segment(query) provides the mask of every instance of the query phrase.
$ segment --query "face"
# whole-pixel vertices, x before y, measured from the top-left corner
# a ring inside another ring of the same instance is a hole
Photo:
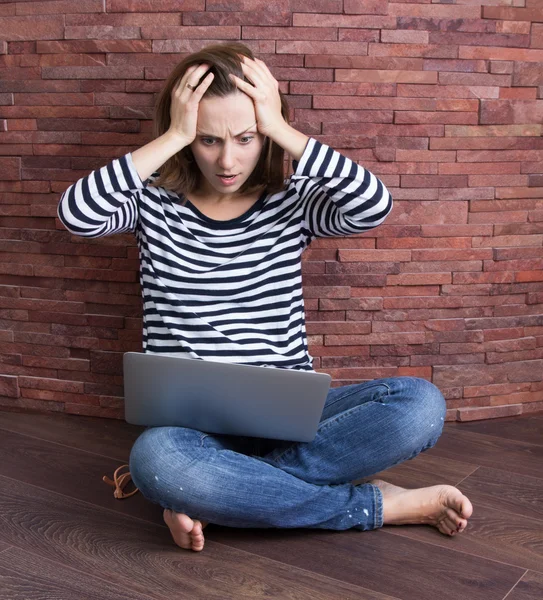
[[[257,164],[266,138],[257,131],[256,118],[253,102],[245,93],[236,93],[225,97],[215,97],[203,98],[199,105],[196,137],[190,146],[196,162],[203,176],[198,192],[216,197],[234,196],[249,177]]]

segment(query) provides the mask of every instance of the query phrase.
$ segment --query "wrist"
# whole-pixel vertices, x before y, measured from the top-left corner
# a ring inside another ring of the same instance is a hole
[[[191,143],[186,137],[179,133],[173,130],[167,130],[161,137],[169,145],[170,145],[177,150],[174,151],[178,152]]]

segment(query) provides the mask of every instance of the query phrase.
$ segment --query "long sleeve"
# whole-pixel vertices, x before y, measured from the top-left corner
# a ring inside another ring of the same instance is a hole
[[[392,209],[392,198],[386,187],[375,175],[328,146],[311,137],[291,179],[291,184],[296,187],[304,205],[304,224],[312,237],[333,237],[365,232],[381,224]]]
[[[137,190],[144,188],[146,184],[142,182],[133,163],[131,152],[122,157],[114,160],[103,167],[92,172],[87,176],[82,178],[68,188],[63,194],[59,202],[58,211],[58,217],[66,228],[73,234],[88,237],[99,237],[116,233],[134,231],[138,218]]]

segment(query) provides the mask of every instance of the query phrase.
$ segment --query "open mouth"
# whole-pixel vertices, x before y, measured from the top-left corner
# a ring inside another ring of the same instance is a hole
[[[217,176],[221,181],[224,184],[230,184],[235,182],[238,176],[237,174],[231,175],[224,175],[218,174]]]

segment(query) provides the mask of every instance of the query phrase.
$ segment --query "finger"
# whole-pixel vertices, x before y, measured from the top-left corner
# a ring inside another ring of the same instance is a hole
[[[268,76],[274,83],[277,88],[279,85],[278,81],[275,78],[265,63],[259,59],[256,59],[257,64],[265,71]]]
[[[250,71],[246,65],[242,65],[245,76],[253,85],[256,95],[251,96],[257,100],[262,100],[264,95],[268,94],[274,89],[261,73],[259,73],[255,70]]]
[[[185,90],[185,89],[190,90],[190,88],[187,88],[187,82],[194,86],[197,86],[199,81],[205,73],[211,67],[207,64],[203,63],[198,65],[193,65],[189,67],[177,85],[176,90],[181,92]]]
[[[209,73],[198,86],[196,90],[192,91],[192,97],[194,100],[199,102],[202,97],[211,84],[214,78],[214,73]],[[189,91],[191,89],[187,88]]]
[[[242,80],[238,77],[232,74],[229,75],[239,89],[244,92],[248,94],[250,97],[255,98],[255,94],[256,90],[254,86]]]

